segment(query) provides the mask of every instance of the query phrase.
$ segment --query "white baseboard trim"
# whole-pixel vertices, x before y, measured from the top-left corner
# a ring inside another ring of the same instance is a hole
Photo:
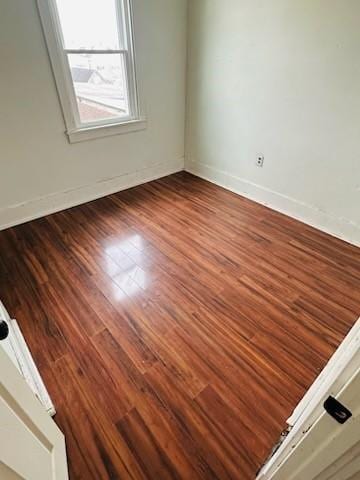
[[[56,412],[55,408],[37,367],[16,320],[12,319],[9,323],[9,327],[11,332],[11,343],[21,372],[26,381],[36,396],[43,405],[50,416],[54,416]]]
[[[2,341],[2,347],[20,373],[24,378],[33,392],[44,406],[50,416],[54,416],[56,412],[53,404],[34,361],[32,356],[16,320],[11,319],[7,311],[0,300],[0,321],[5,321],[8,327],[8,335],[6,339]]]
[[[294,199],[266,188],[202,163],[185,162],[185,169],[186,171],[254,201],[287,215],[333,236],[346,241],[356,246],[360,246],[360,226],[353,223],[346,219],[335,217],[313,206],[298,201]]]
[[[78,188],[67,191],[57,193],[5,208],[0,210],[0,230],[2,230],[17,225],[54,213],[118,192],[139,185],[149,182],[180,171],[184,170],[184,158],[175,161],[158,164],[142,170],[107,179],[102,180],[94,184],[82,186]]]

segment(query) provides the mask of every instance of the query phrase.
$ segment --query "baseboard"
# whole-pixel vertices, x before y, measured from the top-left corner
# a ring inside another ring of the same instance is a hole
[[[258,185],[210,166],[200,163],[195,163],[187,162],[185,165],[185,170],[195,175],[218,185],[252,200],[289,216],[340,239],[344,240],[356,246],[360,246],[360,226],[345,219],[335,217],[312,206],[298,201],[294,199]]]
[[[82,186],[78,188],[35,199],[30,201],[5,208],[0,210],[0,230],[1,230],[54,213],[130,188],[140,185],[183,170],[184,168],[184,159],[183,158],[170,162],[162,163],[142,170],[108,179],[102,180],[94,184]]]
[[[56,411],[49,394],[44,383],[28,347],[16,320],[13,319],[8,323],[11,331],[11,343],[23,376],[35,395],[40,401],[50,416],[55,416]]]
[[[33,392],[44,406],[50,416],[54,416],[56,412],[53,404],[34,361],[30,351],[23,336],[16,320],[11,319],[7,311],[0,300],[0,320],[5,321],[8,327],[8,335],[6,339],[2,341],[2,347],[20,373],[24,378]]]

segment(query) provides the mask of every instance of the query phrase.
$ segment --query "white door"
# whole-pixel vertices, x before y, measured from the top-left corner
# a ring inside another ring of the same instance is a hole
[[[2,346],[0,346],[0,480],[67,480],[68,478],[64,436],[46,411],[44,407],[36,397]]]
[[[259,473],[258,480],[360,480],[360,319],[339,348],[323,371],[298,406],[288,421],[290,428],[290,432],[278,450]],[[337,400],[341,406],[351,412],[352,416],[346,420],[346,414],[335,415],[336,419],[331,416],[333,409],[325,409],[325,401],[330,397]],[[345,423],[338,422],[345,419]]]

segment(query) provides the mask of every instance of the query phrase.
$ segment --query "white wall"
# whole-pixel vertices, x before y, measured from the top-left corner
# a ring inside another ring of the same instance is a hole
[[[360,0],[194,0],[190,3],[189,28],[190,32],[188,69],[187,151],[186,168],[193,172],[329,232],[360,245]],[[266,155],[264,169],[254,166],[258,153]]]
[[[136,45],[140,93],[144,102],[149,127],[144,131],[104,138],[70,145],[64,133],[65,127],[40,22],[35,0],[2,0],[0,11],[0,229],[24,220],[86,201],[143,181],[182,169],[184,160],[185,73],[186,51],[186,22],[187,0],[134,0]]]

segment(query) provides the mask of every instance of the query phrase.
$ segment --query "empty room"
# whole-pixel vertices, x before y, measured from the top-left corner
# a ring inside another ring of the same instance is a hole
[[[0,480],[360,480],[360,1],[351,0],[0,0]]]

